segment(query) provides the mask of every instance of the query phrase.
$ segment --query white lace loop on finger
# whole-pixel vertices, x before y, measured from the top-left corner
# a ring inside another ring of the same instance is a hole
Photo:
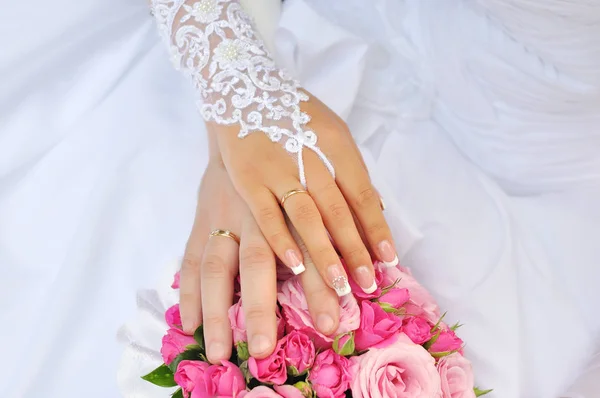
[[[276,65],[262,41],[255,32],[252,22],[237,0],[153,0],[153,10],[163,37],[169,46],[172,60],[176,67],[190,75],[202,98],[199,104],[200,112],[206,121],[214,121],[220,125],[240,125],[238,137],[243,138],[253,132],[261,131],[269,137],[271,141],[279,143],[296,159],[301,183],[306,189],[306,180],[303,158],[304,149],[309,149],[318,156],[335,179],[334,167],[317,145],[317,134],[306,127],[311,117],[300,109],[300,103],[310,98],[301,88],[299,83]]]

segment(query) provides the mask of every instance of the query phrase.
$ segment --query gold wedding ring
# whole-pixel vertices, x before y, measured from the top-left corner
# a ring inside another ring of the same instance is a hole
[[[305,190],[301,189],[294,189],[285,193],[282,197],[280,201],[281,206],[283,207],[286,200],[292,196],[296,194],[302,194],[300,193],[307,194],[309,193]]]
[[[229,238],[233,240],[239,245],[240,241],[239,237],[230,231],[228,230],[216,229],[211,232],[210,231],[209,237],[211,237],[220,236]]]

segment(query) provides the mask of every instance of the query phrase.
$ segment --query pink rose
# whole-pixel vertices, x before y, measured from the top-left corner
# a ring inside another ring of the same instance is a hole
[[[402,318],[391,313],[387,313],[376,303],[364,300],[361,304],[361,324],[359,329],[355,333],[355,346],[358,351],[366,350],[373,347],[382,348],[393,343],[397,336],[398,332],[402,325]]]
[[[241,298],[238,302],[231,306],[228,312],[228,316],[233,333],[233,337],[234,345],[242,341],[247,343],[247,334],[245,322],[245,318],[242,305],[242,301]],[[277,327],[277,337],[278,339],[282,338],[285,333],[285,324],[278,306],[276,307]]]
[[[410,300],[403,306],[409,315],[423,315],[433,324],[437,323],[440,317],[440,311],[435,301],[428,291],[421,285],[417,282],[408,269],[395,267],[384,269],[385,276],[384,281],[388,286],[397,281],[396,288],[404,288],[408,289],[410,296]]]
[[[283,397],[279,394],[271,389],[265,386],[259,386],[254,388],[250,391],[243,391],[239,394],[238,394],[237,398],[289,398],[287,397]]]
[[[401,334],[394,344],[383,349],[372,349],[359,357],[354,357],[353,361],[359,366],[352,382],[352,392],[353,398],[386,398],[391,397],[414,398],[441,398],[441,384],[439,375],[435,366],[435,359],[422,347],[415,344],[406,336]]]
[[[416,344],[421,345],[430,340],[433,336],[431,332],[433,325],[426,319],[422,317],[411,317],[404,318],[402,326],[401,331],[405,334]]]
[[[210,366],[207,362],[184,360],[179,363],[176,371],[174,377],[175,382],[182,388],[183,394],[186,398],[195,390],[196,391],[195,395],[198,395],[202,392],[206,393],[205,388],[204,376],[206,369]]]
[[[285,355],[282,345],[283,339],[278,341],[277,345],[273,353],[269,356],[263,359],[257,359],[251,356],[248,361],[248,368],[251,374],[258,380],[265,383],[283,384],[287,378],[287,373]]]
[[[442,398],[475,398],[474,387],[474,377],[471,364],[468,360],[458,353],[454,353],[439,360],[437,367],[441,380]]]
[[[314,345],[308,336],[297,331],[292,331],[284,338],[282,346],[284,353],[286,365],[288,367],[293,366],[300,375],[308,369],[312,367],[316,354]]]
[[[353,295],[359,299],[371,299],[376,298],[380,296],[382,292],[382,287],[386,287],[384,281],[385,274],[375,266],[375,280],[377,288],[374,292],[369,294],[364,292],[360,286],[352,279],[351,277],[349,281]]]
[[[163,359],[164,363],[168,365],[181,353],[185,351],[187,346],[197,344],[192,336],[185,335],[181,330],[172,328],[167,331],[167,335],[162,338],[162,343],[161,352]]]
[[[175,305],[171,307],[167,310],[165,314],[165,318],[166,322],[170,328],[175,328],[180,329],[182,328],[182,324],[179,306],[179,304],[175,304]]]
[[[338,398],[345,397],[345,392],[350,388],[350,384],[354,375],[354,366],[350,360],[337,354],[333,350],[329,349],[322,352],[316,357],[314,366],[310,371],[308,379],[311,383],[318,397],[329,398]]]
[[[441,331],[435,342],[431,346],[429,349],[430,352],[438,353],[445,352],[457,351],[461,349],[463,345],[463,341],[450,329],[445,330]]]
[[[171,288],[175,289],[179,289],[180,285],[180,271],[177,271],[174,276],[174,279],[172,283]]]
[[[299,331],[309,336],[313,341],[317,349],[323,349],[330,348],[333,341],[332,337],[327,336],[316,330],[309,312],[305,295],[297,277],[289,279],[283,283],[278,293],[278,300],[283,309],[283,314],[287,324],[288,331],[295,330]],[[340,317],[338,330],[333,334],[334,336],[356,330],[360,325],[360,311],[355,298],[351,294],[340,298]]]
[[[231,306],[228,312],[228,315],[233,334],[233,340],[234,344],[241,342],[247,342],[247,334],[246,330],[245,319],[242,307],[242,303],[240,299],[239,301]]]
[[[217,397],[226,398],[230,397],[234,398],[238,396],[241,391],[245,390],[246,387],[244,377],[240,369],[232,363],[227,361],[221,361],[222,365],[211,365],[205,370],[204,377],[207,397]]]
[[[410,298],[409,290],[405,288],[392,288],[386,293],[381,296],[377,301],[388,304],[394,308],[398,309],[404,305]]]

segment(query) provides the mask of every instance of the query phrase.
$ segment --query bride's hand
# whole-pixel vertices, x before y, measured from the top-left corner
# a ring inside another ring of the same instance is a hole
[[[184,332],[191,334],[203,322],[208,358],[213,364],[230,358],[232,346],[232,332],[228,317],[228,310],[233,303],[234,283],[239,268],[243,309],[245,315],[250,354],[259,358],[269,355],[274,349],[276,342],[276,270],[274,254],[258,228],[251,213],[232,185],[220,159],[213,158],[206,170],[201,184],[195,221],[186,249],[182,265],[180,285],[180,308]],[[325,334],[329,335],[337,329],[339,316],[338,299],[334,292],[325,285],[315,268],[307,263],[307,270],[302,276],[310,311],[316,326]],[[218,229],[229,230],[240,238],[240,245],[233,239],[223,236],[209,236],[210,232]]]
[[[318,135],[318,145],[334,166],[336,175],[334,179],[321,160],[310,150],[304,150],[304,164],[309,194],[292,195],[285,201],[284,210],[304,241],[313,260],[326,283],[341,295],[349,291],[348,286],[340,286],[340,276],[346,276],[339,257],[330,241],[328,232],[341,253],[355,281],[366,291],[370,292],[376,289],[370,251],[377,258],[390,266],[397,265],[398,261],[390,230],[384,218],[379,195],[373,186],[362,158],[345,123],[332,111],[311,95],[310,101],[302,103],[302,110],[312,117],[307,127]],[[221,153],[229,174],[237,190],[248,204],[268,242],[280,259],[289,267],[295,267],[301,260],[301,255],[287,227],[280,205],[281,198],[292,190],[302,189],[296,162],[280,144],[271,142],[264,133],[252,133],[242,139],[237,138],[239,126],[213,126],[216,130]]]

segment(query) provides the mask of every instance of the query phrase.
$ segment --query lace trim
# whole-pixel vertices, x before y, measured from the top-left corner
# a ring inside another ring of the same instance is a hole
[[[172,60],[175,66],[190,76],[203,98],[198,107],[204,119],[223,125],[240,125],[238,137],[243,138],[255,131],[262,131],[274,142],[280,142],[287,152],[296,158],[301,184],[306,187],[303,157],[304,148],[315,152],[335,179],[335,171],[331,163],[317,145],[317,134],[306,127],[311,117],[300,109],[300,103],[310,98],[301,88],[299,83],[276,65],[262,41],[255,32],[250,19],[237,0],[153,0],[153,12],[158,22],[161,33],[169,45]]]

